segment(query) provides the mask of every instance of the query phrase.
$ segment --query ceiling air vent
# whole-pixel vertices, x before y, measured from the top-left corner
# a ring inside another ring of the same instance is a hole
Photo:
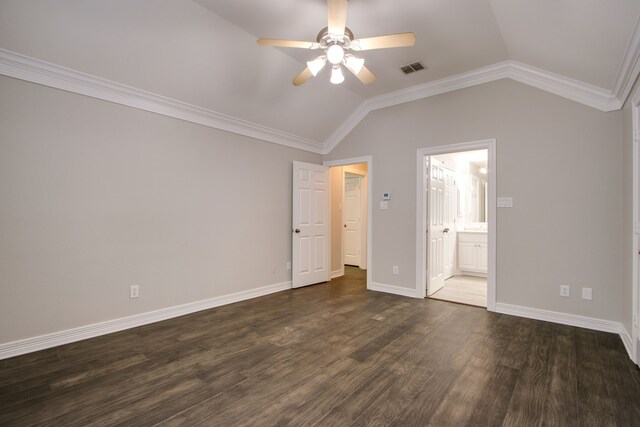
[[[406,74],[408,74],[422,70],[426,69],[426,67],[421,63],[423,62],[419,61],[401,67],[400,69]]]

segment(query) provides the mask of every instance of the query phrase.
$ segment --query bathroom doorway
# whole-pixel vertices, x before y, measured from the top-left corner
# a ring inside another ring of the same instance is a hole
[[[493,311],[495,307],[495,185],[492,173],[495,164],[493,147],[496,141],[482,141],[418,150],[420,184],[418,188],[418,210],[421,229],[418,251],[418,279],[426,297],[488,308]]]

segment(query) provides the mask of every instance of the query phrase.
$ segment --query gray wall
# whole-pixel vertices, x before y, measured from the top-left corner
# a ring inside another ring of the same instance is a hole
[[[320,162],[320,156],[247,138],[170,118],[5,77],[0,77],[0,270],[0,344],[24,338],[289,281],[290,273],[285,268],[291,252],[291,161]],[[128,299],[129,285],[140,285],[140,299]]]
[[[324,159],[331,160],[366,155],[373,157],[373,263],[373,281],[408,288],[415,288],[416,178],[416,149],[493,138],[497,139],[497,194],[514,197],[514,209],[497,209],[497,297],[499,302],[618,321],[622,320],[620,309],[622,297],[623,167],[623,112],[605,113],[509,80],[503,80],[372,112]],[[392,192],[389,210],[379,210],[377,206],[383,192]],[[580,300],[581,286],[593,288],[593,301]],[[571,284],[572,298],[560,298],[559,291],[560,284]],[[392,275],[392,265],[400,266],[400,275]]]

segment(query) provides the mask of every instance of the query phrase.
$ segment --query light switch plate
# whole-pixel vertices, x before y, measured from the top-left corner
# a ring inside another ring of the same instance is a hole
[[[497,207],[500,208],[512,208],[513,206],[513,198],[511,197],[498,197],[497,200]]]
[[[587,300],[592,300],[592,288],[583,287],[582,290],[582,299]]]
[[[386,201],[380,201],[380,209],[383,210],[387,210],[388,208],[388,202]]]

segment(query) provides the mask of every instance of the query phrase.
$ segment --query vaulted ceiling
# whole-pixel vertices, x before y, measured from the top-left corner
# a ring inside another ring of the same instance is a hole
[[[400,101],[418,98],[423,95],[412,95],[445,81],[490,67],[494,78],[520,76],[525,70],[529,79],[537,76],[540,87],[562,95],[573,87],[594,94],[623,102],[624,88],[632,86],[640,64],[639,0],[350,0],[347,24],[357,38],[411,31],[417,35],[416,46],[360,52],[368,67],[379,78],[367,87],[349,74],[342,85],[330,85],[326,71],[297,88],[290,82],[316,54],[305,50],[257,46],[257,37],[314,40],[319,30],[326,26],[326,0],[109,0],[0,0],[0,49],[56,65],[197,107],[202,114],[213,113],[217,118],[301,143],[300,147],[322,152],[350,130],[347,121],[352,125],[370,109],[393,104],[384,100],[401,93]],[[399,69],[402,65],[421,60],[428,69],[405,76]],[[579,93],[566,96],[581,102]],[[552,85],[565,85],[553,90]]]

